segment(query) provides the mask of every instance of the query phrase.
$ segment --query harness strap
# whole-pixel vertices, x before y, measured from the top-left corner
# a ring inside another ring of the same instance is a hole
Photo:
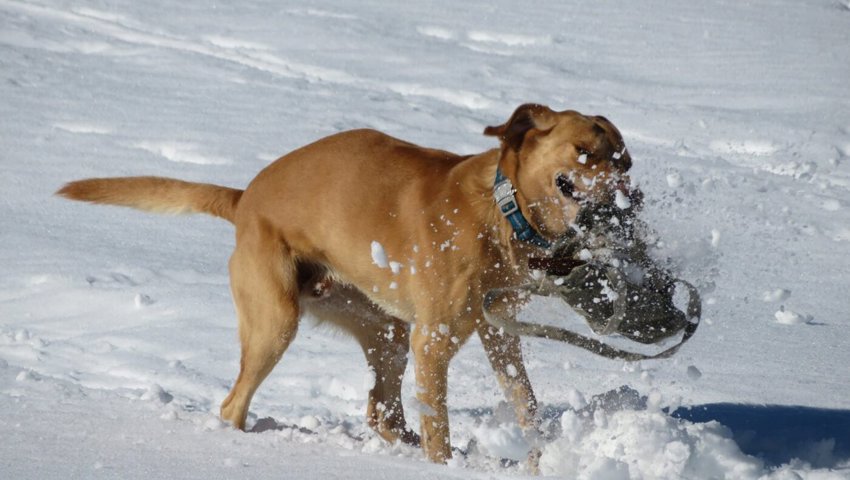
[[[547,275],[562,276],[567,276],[576,268],[587,263],[585,260],[578,260],[568,257],[530,257],[528,260],[529,269],[545,271]]]
[[[496,176],[493,190],[494,198],[502,215],[509,221],[517,239],[534,245],[543,248],[551,248],[551,243],[540,235],[530,224],[523,215],[520,209],[515,195],[516,191],[511,181],[502,172],[500,168],[497,168]]]
[[[517,321],[514,314],[502,314],[498,311],[500,304],[505,305],[500,299],[515,295],[518,290],[524,290],[532,294],[547,295],[552,294],[536,284],[528,284],[517,287],[490,290],[485,296],[483,308],[486,321],[497,328],[503,328],[506,332],[516,335],[537,337],[565,342],[610,359],[620,359],[628,361],[634,361],[667,358],[676,353],[682,345],[692,337],[699,325],[701,314],[701,302],[698,292],[694,286],[682,280],[676,280],[687,287],[689,294],[689,300],[687,308],[688,323],[685,327],[682,339],[676,344],[656,354],[646,354],[627,351],[560,327]]]

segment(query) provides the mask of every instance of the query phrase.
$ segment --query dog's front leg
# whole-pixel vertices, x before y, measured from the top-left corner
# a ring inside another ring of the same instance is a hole
[[[491,290],[485,297],[483,305],[483,315],[489,322],[478,321],[476,328],[488,358],[507,399],[514,407],[520,426],[526,431],[537,428],[540,422],[536,414],[537,404],[523,362],[520,337],[507,331],[516,324],[516,316],[527,299],[532,287],[527,286],[512,288]]]
[[[524,364],[521,349],[520,337],[499,331],[483,322],[479,324],[478,333],[492,367],[507,399],[513,406],[520,426],[525,430],[538,428],[539,420],[537,416],[537,403]]]
[[[535,444],[541,435],[540,424],[540,419],[537,413],[537,402],[532,389],[522,357],[520,337],[500,331],[484,322],[479,322],[478,327],[478,333],[492,367],[508,401],[512,404],[519,424],[523,431],[525,437],[532,445],[528,460],[528,467],[531,473],[538,473],[538,462],[540,455],[539,447]]]
[[[448,366],[451,359],[458,351],[460,346],[471,332],[464,333],[453,331],[445,324],[433,323],[435,324],[416,324],[411,335],[411,345],[414,355],[417,391],[417,397],[420,403],[421,446],[427,458],[436,463],[445,463],[451,456],[447,403],[447,384]]]

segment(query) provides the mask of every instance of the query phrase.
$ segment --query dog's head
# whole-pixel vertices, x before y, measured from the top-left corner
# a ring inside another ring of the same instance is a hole
[[[502,172],[513,182],[520,205],[530,216],[529,220],[545,237],[556,237],[566,232],[581,207],[588,204],[611,204],[625,208],[639,200],[639,192],[631,189],[628,171],[631,166],[631,159],[620,133],[610,121],[601,116],[587,116],[575,111],[556,112],[543,105],[526,104],[519,107],[504,125],[486,127],[484,134],[499,137],[502,143],[500,165]]]

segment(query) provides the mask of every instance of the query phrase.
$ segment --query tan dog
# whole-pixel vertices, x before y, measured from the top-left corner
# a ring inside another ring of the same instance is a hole
[[[236,224],[236,247],[229,264],[232,291],[238,315],[242,353],[240,375],[221,407],[221,418],[244,430],[250,399],[295,337],[300,317],[306,309],[347,329],[360,343],[377,380],[369,395],[367,417],[371,426],[386,440],[419,443],[420,439],[406,428],[399,391],[409,348],[414,352],[418,401],[425,405],[421,414],[421,444],[428,459],[440,463],[451,457],[446,399],[448,363],[473,332],[478,334],[504,391],[515,408],[519,422],[526,430],[536,427],[536,402],[523,364],[519,338],[496,332],[483,322],[482,301],[488,290],[522,284],[528,281],[527,256],[544,252],[546,243],[567,231],[582,201],[611,201],[617,189],[625,191],[630,159],[618,130],[604,117],[585,116],[574,111],[555,112],[541,105],[522,105],[502,126],[486,128],[485,134],[500,137],[502,147],[465,157],[407,143],[372,130],[356,130],[333,135],[285,155],[260,172],[245,190],[153,177],[92,179],[69,183],[57,193],[72,199],[171,213],[206,212]],[[527,231],[516,233],[510,223],[521,217]],[[493,192],[498,168],[501,185]]]

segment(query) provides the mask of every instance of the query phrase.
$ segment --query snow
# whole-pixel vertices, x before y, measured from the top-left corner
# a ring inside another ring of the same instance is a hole
[[[618,190],[615,193],[615,204],[618,208],[623,210],[627,209],[631,207],[631,202],[627,195],[622,192]]]
[[[813,322],[813,318],[809,315],[803,314],[787,309],[783,305],[774,315],[778,323],[786,325],[794,325]]]
[[[570,436],[547,445],[543,458],[542,473],[567,474],[573,471],[578,479],[628,478],[720,478],[757,479],[763,471],[761,463],[757,459],[743,455],[726,428],[716,422],[705,424],[682,422],[660,411],[626,412],[613,412],[610,416],[597,409],[591,422],[572,413],[562,420],[562,428],[570,428]]]
[[[374,264],[380,268],[389,268],[390,264],[388,261],[387,255],[383,248],[382,244],[376,241],[371,241],[371,256]],[[392,270],[395,272],[395,269]]]
[[[771,291],[765,291],[763,294],[763,301],[768,302],[772,302],[783,301],[789,298],[792,292],[788,289],[775,289]]]
[[[0,411],[0,478],[214,478],[235,476],[305,478],[515,478],[528,474],[521,461],[530,444],[520,433],[477,340],[465,344],[449,369],[452,444],[463,451],[447,466],[430,465],[416,448],[384,444],[368,427],[363,414],[373,378],[357,345],[343,335],[305,322],[283,360],[259,390],[251,408],[252,433],[233,432],[216,414],[238,371],[239,352],[226,263],[234,242],[231,225],[209,217],[161,217],[123,209],[76,204],[51,196],[65,181],[92,176],[158,175],[242,187],[272,160],[319,137],[350,128],[372,127],[415,143],[468,154],[496,146],[482,128],[504,122],[516,106],[527,101],[606,116],[622,131],[635,167],[630,174],[645,194],[644,218],[658,232],[657,253],[702,291],[704,323],[674,359],[625,364],[542,340],[523,341],[527,367],[541,405],[547,434],[540,442],[542,474],[574,478],[850,478],[850,322],[847,299],[850,259],[850,127],[850,8],[845,1],[633,2],[542,3],[518,12],[516,4],[500,1],[382,3],[327,0],[298,5],[252,0],[230,4],[72,0],[0,0]],[[586,326],[556,299],[537,299],[521,318]],[[409,365],[402,391],[411,426],[418,428],[417,404]],[[370,249],[376,265],[399,274],[402,268],[374,241]]]
[[[682,183],[682,179],[679,172],[673,172],[666,175],[667,185],[672,189],[676,189],[680,187]]]

